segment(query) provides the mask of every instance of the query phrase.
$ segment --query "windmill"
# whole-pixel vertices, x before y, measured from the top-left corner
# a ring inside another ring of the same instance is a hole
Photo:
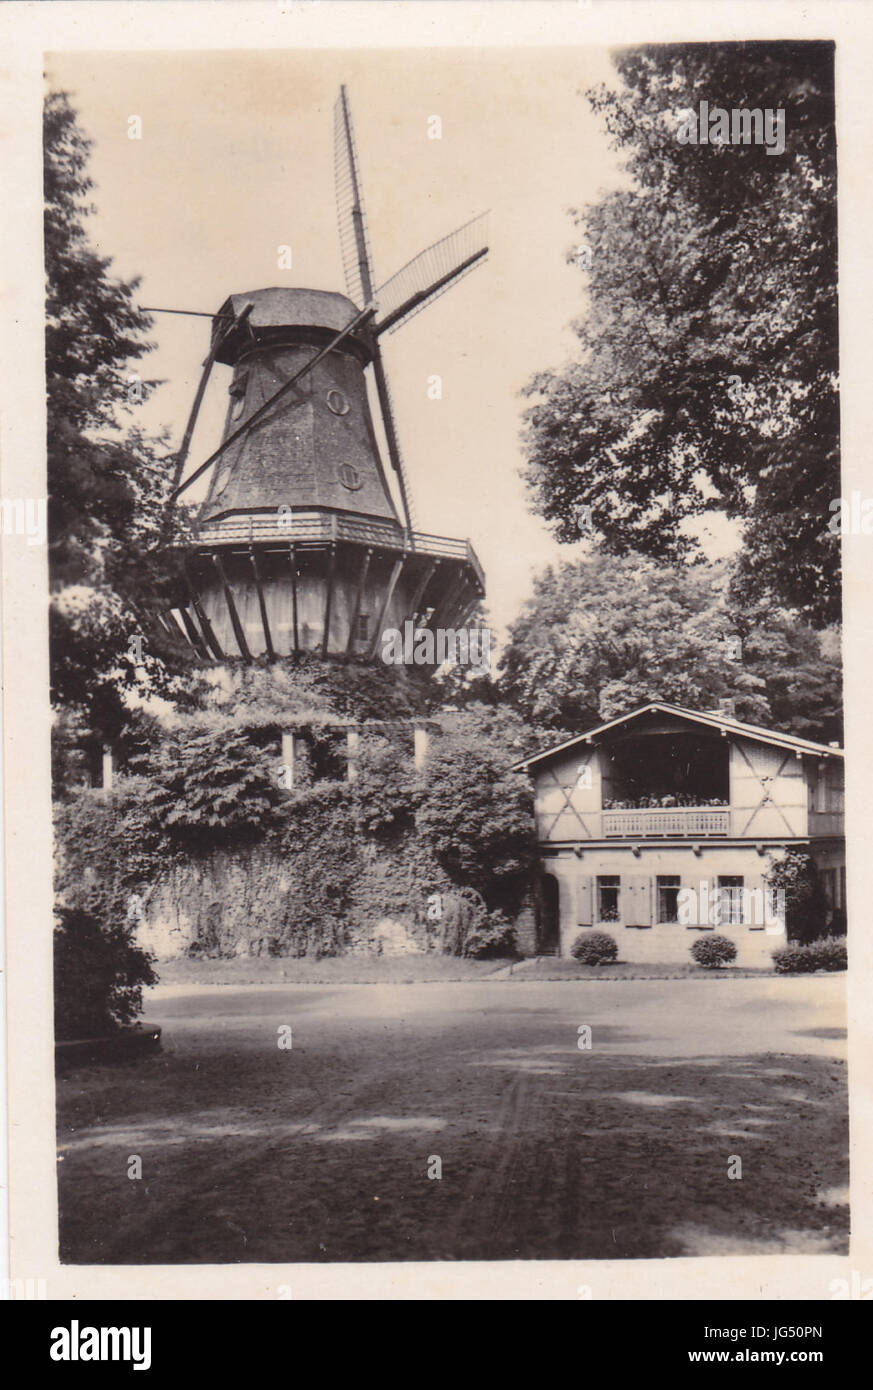
[[[484,217],[478,217],[425,249],[376,290],[347,92],[342,86],[334,111],[335,174],[341,250],[348,295],[309,289],[269,288],[230,296],[212,318],[211,343],[176,462],[173,501],[208,473],[208,492],[196,518],[194,543],[184,557],[184,589],[176,593],[172,616],[194,650],[203,658],[222,661],[314,653],[376,658],[385,628],[402,629],[407,620],[434,628],[460,628],[484,594],[484,574],[469,541],[429,535],[415,530],[407,471],[400,450],[380,342],[473,269],[487,254]],[[220,446],[183,480],[192,435],[214,362],[233,367],[226,421]],[[394,473],[402,517],[398,512],[381,457],[367,391],[366,370],[372,373],[390,468]]]

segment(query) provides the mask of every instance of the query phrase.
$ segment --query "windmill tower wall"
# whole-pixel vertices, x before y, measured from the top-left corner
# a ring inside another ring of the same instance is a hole
[[[400,525],[381,464],[367,394],[364,370],[372,355],[364,333],[348,336],[242,437],[226,449],[211,476],[209,493],[199,519],[205,524],[229,515],[255,513],[282,505],[299,510],[310,506]],[[219,323],[230,313],[238,314],[247,303],[254,306],[244,326],[224,341],[215,359],[234,366],[223,442],[245,425],[278,389],[313,358],[313,350],[328,344],[360,311],[345,296],[312,291],[272,289],[231,297],[219,312]]]
[[[267,289],[230,297],[213,321],[214,359],[234,367],[222,445],[196,525],[196,545],[185,561],[185,589],[180,591],[173,617],[199,655],[217,660],[288,656],[305,652],[378,659],[382,632],[411,620],[433,627],[459,627],[484,593],[484,575],[469,542],[411,532],[401,524],[384,474],[368,400],[364,372],[374,353],[367,327],[355,329],[319,360],[314,360],[360,313],[346,296],[310,290]],[[302,375],[271,407],[268,400],[298,373]]]

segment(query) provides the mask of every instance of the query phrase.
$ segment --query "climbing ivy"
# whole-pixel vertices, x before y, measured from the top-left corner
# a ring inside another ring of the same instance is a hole
[[[292,788],[281,780],[281,714],[257,689],[241,702],[235,689],[233,713],[216,702],[174,719],[106,793],[79,789],[57,805],[58,889],[61,902],[117,924],[135,917],[183,936],[189,950],[203,954],[323,955],[373,947],[387,934],[408,938],[409,949],[488,952],[511,940],[510,923],[488,915],[502,909],[511,917],[521,904],[535,845],[527,780],[506,771],[515,726],[491,710],[443,714],[433,733],[425,776],[412,765],[411,730],[363,732],[354,760],[354,780],[346,780],[344,757],[333,757],[343,775],[313,781],[313,763],[304,751],[343,722],[331,707],[318,709],[305,682],[298,688],[296,724],[301,750]],[[464,894],[470,892],[482,906],[473,910]]]

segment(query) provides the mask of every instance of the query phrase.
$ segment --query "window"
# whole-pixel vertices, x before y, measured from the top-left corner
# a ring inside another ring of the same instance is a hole
[[[658,875],[657,880],[657,922],[662,923],[673,923],[678,922],[678,897],[680,889],[680,875]]]
[[[620,876],[597,876],[597,921],[602,922],[616,922],[620,920],[619,906],[620,884]]]
[[[744,881],[742,876],[719,876],[717,880],[718,888],[719,916],[719,925],[741,924],[743,920],[743,887]]]
[[[354,638],[358,641],[366,641],[368,637],[368,633],[369,615],[361,613],[356,617]]]
[[[361,477],[357,469],[352,465],[344,462],[339,469],[339,474],[340,480],[343,486],[350,490],[359,490],[362,485]]]

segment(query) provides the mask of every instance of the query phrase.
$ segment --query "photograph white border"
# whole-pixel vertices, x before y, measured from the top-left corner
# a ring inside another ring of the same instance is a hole
[[[52,900],[46,554],[43,547],[5,543],[2,580],[2,637],[9,1153],[11,1278],[45,1280],[49,1299],[279,1299],[284,1285],[295,1299],[576,1299],[587,1285],[593,1299],[830,1299],[832,1280],[873,1277],[873,1188],[866,1179],[873,1150],[873,1013],[869,1006],[873,951],[864,905],[873,901],[873,855],[865,852],[865,828],[873,822],[870,615],[873,611],[873,537],[844,538],[848,876],[851,968],[848,975],[852,1185],[852,1235],[850,1256],[775,1256],[616,1261],[290,1265],[73,1266],[58,1264],[52,1005]],[[870,489],[873,422],[869,184],[873,158],[873,103],[870,80],[873,15],[864,0],[801,5],[792,0],[703,0],[699,3],[552,0],[386,0],[281,2],[61,3],[49,2],[0,6],[0,161],[6,186],[0,210],[0,452],[5,496],[45,496],[44,303],[41,124],[44,53],[71,50],[337,49],[622,46],[647,42],[831,38],[836,40],[843,491]]]

